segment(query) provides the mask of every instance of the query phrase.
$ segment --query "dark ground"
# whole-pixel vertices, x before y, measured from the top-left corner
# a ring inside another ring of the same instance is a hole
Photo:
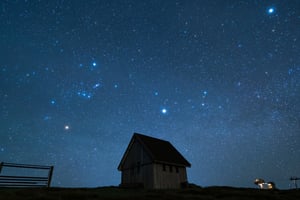
[[[22,189],[4,188],[0,188],[0,200],[66,200],[88,200],[105,199],[114,200],[120,199],[125,200],[144,199],[148,200],[155,199],[175,200],[177,199],[194,200],[198,199],[203,200],[214,200],[218,199],[227,200],[232,200],[236,199],[241,200],[248,200],[252,199],[259,200],[300,200],[300,190],[264,190],[245,188],[217,187],[209,187],[205,188],[197,187],[187,189],[173,190],[153,190],[131,189],[122,189],[115,187],[103,187],[101,188],[28,188]]]

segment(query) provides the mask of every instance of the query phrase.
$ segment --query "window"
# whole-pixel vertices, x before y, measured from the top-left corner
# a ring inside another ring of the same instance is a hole
[[[180,168],[176,167],[176,173],[179,173],[179,169]]]
[[[169,166],[169,170],[172,174],[173,169],[171,165]]]
[[[163,171],[166,171],[166,166],[167,165],[163,164]]]

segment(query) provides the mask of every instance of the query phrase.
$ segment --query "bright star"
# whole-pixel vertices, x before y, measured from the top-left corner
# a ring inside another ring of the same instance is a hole
[[[166,114],[167,113],[167,109],[165,108],[164,108],[161,110],[162,114]]]
[[[268,11],[269,13],[273,13],[274,11],[273,7],[272,9],[271,7]]]
[[[69,125],[65,125],[64,128],[65,130],[69,130],[70,128],[70,126]]]
[[[273,7],[271,7],[267,9],[267,13],[269,14],[273,14],[275,12],[275,8]]]
[[[98,63],[94,62],[91,64],[95,67],[97,64]]]

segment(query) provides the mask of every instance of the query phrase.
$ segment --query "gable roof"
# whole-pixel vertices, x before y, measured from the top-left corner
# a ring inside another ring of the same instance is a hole
[[[191,167],[191,165],[177,150],[170,142],[163,140],[136,133],[134,133],[128,146],[118,167],[120,171],[123,164],[124,163],[133,143],[136,141],[140,143],[146,152],[147,152],[154,163],[163,163],[176,165],[180,166]]]

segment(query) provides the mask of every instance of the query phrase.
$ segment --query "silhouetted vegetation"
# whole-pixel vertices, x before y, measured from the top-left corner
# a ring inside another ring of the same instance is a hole
[[[235,199],[242,200],[274,200],[272,199],[281,200],[296,200],[300,199],[300,190],[265,190],[246,188],[216,187],[211,187],[203,188],[192,185],[194,186],[187,189],[169,190],[154,190],[132,189],[122,189],[117,187],[87,188],[28,188],[24,189],[0,188],[0,200],[58,200],[94,200],[98,199],[117,200],[123,200],[146,199],[146,200],[157,199],[172,200],[181,199],[190,200],[188,199],[211,200],[221,199],[224,200],[231,200]]]

